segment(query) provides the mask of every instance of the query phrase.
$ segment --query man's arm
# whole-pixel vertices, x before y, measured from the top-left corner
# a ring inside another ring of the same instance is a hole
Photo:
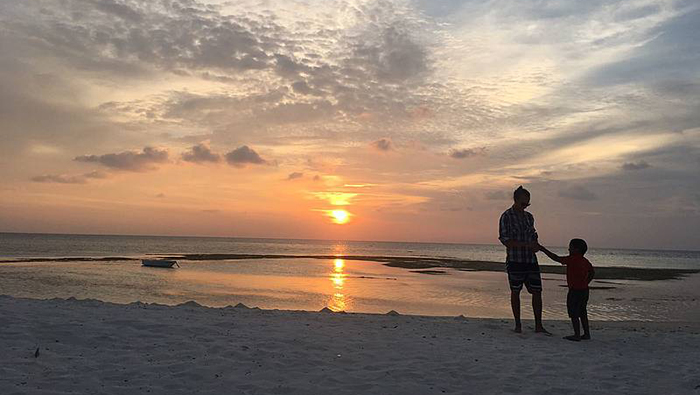
[[[526,242],[514,240],[512,237],[512,233],[510,219],[508,216],[502,215],[499,222],[499,241],[505,246],[509,248],[524,247],[528,247],[534,249],[536,252],[538,246],[537,242]]]
[[[535,251],[535,252],[539,252],[541,247],[538,240],[538,234],[535,228],[534,227],[534,215],[533,217],[531,213],[530,216],[532,218],[533,236],[533,241],[529,243],[529,247]]]
[[[564,264],[562,261],[562,257],[559,256],[553,253],[547,249],[543,246],[539,245],[539,251],[541,251],[545,253],[549,258],[557,262]]]
[[[535,223],[534,216],[530,213],[528,213],[530,217],[532,220],[533,238],[536,241],[538,241],[538,234],[534,226],[534,221]],[[539,247],[539,243],[537,243],[538,245]]]
[[[505,246],[509,248],[516,247],[510,243],[514,240],[511,239],[510,223],[510,219],[505,215],[501,215],[499,222],[499,241]]]

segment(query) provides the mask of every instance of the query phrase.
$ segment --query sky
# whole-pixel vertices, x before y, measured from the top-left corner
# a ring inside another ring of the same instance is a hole
[[[700,249],[700,3],[692,0],[610,0],[606,1],[524,0],[456,1],[269,0],[215,1],[189,0],[37,0],[0,1],[0,231],[18,232],[183,235],[482,243],[497,244],[498,218],[512,203],[512,191],[520,185],[530,190],[539,238],[544,245],[564,245],[573,237],[585,238],[592,247]]]

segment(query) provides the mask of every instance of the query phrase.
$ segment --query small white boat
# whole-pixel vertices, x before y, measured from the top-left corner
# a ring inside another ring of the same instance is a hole
[[[170,268],[174,265],[177,265],[179,267],[176,260],[160,259],[142,259],[142,265],[144,266],[153,267]]]

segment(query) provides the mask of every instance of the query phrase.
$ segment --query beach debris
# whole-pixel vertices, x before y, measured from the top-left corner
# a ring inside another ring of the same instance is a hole
[[[34,355],[35,358],[38,358],[40,354],[40,350],[39,347],[37,347],[35,352]]]
[[[448,274],[446,271],[442,270],[410,270],[411,272],[416,273],[432,275],[444,275]]]
[[[241,309],[249,309],[249,307],[242,303],[239,303],[235,305],[234,308]]]
[[[387,311],[386,315],[391,316],[400,316],[401,314],[394,310],[392,310],[388,312]]]
[[[467,318],[463,315],[459,314],[461,315],[455,317],[454,319],[457,320],[466,320]]]

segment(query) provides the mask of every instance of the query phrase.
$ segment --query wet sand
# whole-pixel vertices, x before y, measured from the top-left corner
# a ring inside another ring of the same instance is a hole
[[[220,307],[240,302],[266,309],[278,309],[318,311],[326,306],[335,311],[363,313],[382,313],[393,309],[403,314],[497,318],[510,318],[510,293],[504,272],[465,270],[447,268],[414,270],[389,266],[370,261],[339,259],[294,258],[261,260],[256,259],[180,261],[180,268],[166,269],[144,267],[136,260],[118,261],[38,262],[0,264],[0,294],[40,299],[65,298],[95,299],[117,303],[129,303],[137,301],[175,305],[191,300],[207,306]],[[692,274],[677,280],[642,281],[630,280],[593,280],[589,308],[590,319],[602,321],[700,321],[700,274]],[[562,274],[544,273],[544,316],[549,319],[566,319],[566,281]],[[522,296],[524,317],[532,317],[530,297],[524,290]]]
[[[502,272],[504,268],[504,262],[471,261],[448,258],[398,257],[376,256],[350,255],[300,255],[260,254],[198,254],[166,255],[152,254],[151,257],[189,261],[245,260],[258,259],[339,259],[378,262],[390,267],[395,267],[417,271],[419,270],[427,274],[443,274],[440,270],[428,270],[429,269],[449,268],[465,271],[483,271]],[[700,269],[641,268],[614,267],[596,266],[596,279],[603,280],[627,280],[650,281],[677,279],[696,273],[700,273]],[[141,258],[129,257],[103,257],[97,258],[77,257],[73,258],[64,257],[62,258],[24,258],[0,260],[0,264],[7,263],[56,262],[96,261],[103,262],[138,260]],[[565,274],[565,268],[561,266],[545,265],[540,264],[541,273]]]

